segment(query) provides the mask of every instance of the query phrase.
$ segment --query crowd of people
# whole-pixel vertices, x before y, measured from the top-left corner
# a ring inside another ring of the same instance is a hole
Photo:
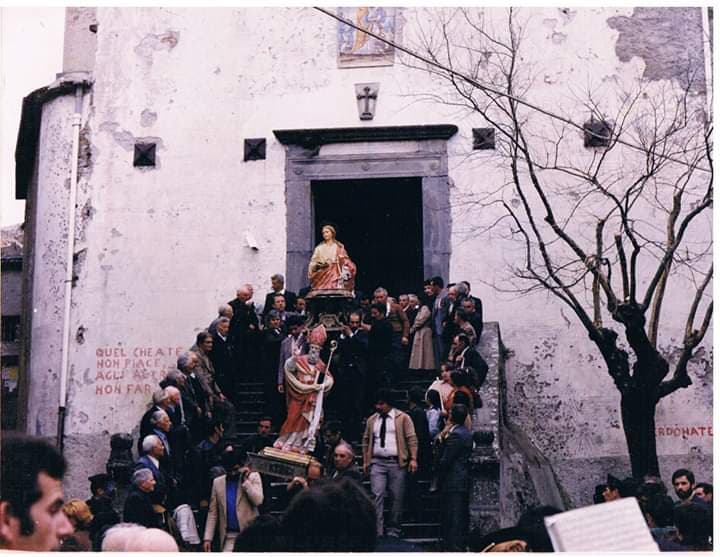
[[[340,440],[335,451],[336,470],[330,478],[321,478],[319,466],[304,478],[295,478],[287,487],[287,509],[280,517],[262,511],[263,481],[229,450],[222,460],[225,470],[213,482],[205,539],[197,538],[189,549],[214,549],[239,552],[322,551],[405,551],[418,549],[397,539],[378,537],[376,508],[357,480],[361,474],[353,465],[352,448]],[[173,535],[146,516],[155,511],[150,501],[136,502],[153,493],[154,479],[143,467],[133,473],[133,484],[140,488],[128,495],[123,522],[112,507],[112,483],[104,473],[91,477],[92,496],[87,502],[76,498],[64,503],[62,487],[66,466],[63,456],[44,440],[19,436],[4,436],[2,443],[2,472],[0,487],[0,550],[50,551],[57,549],[68,551],[148,551],[173,552],[189,548],[184,539]],[[677,501],[671,499],[663,482],[656,477],[618,479],[608,474],[607,482],[596,487],[594,503],[608,503],[626,497],[636,497],[649,530],[661,551],[712,551],[712,484],[695,481],[694,474],[688,469],[678,469],[671,477]],[[489,532],[472,531],[467,539],[467,549],[476,552],[550,552],[554,550],[543,519],[563,511],[550,505],[527,508],[514,526]],[[453,421],[461,422],[463,418],[459,405],[453,407]],[[457,450],[465,450],[462,432],[453,443]],[[214,546],[208,532],[217,531],[222,545]]]
[[[713,484],[704,482],[696,483],[694,473],[687,469],[681,468],[674,471],[671,477],[672,486],[677,499],[673,501],[664,482],[658,476],[646,476],[641,482],[632,477],[620,479],[608,473],[606,482],[596,486],[593,498],[594,503],[610,502],[627,497],[635,497],[638,501],[652,535],[661,551],[712,551]]]
[[[404,294],[392,299],[385,288],[377,288],[371,297],[354,292],[332,362],[333,392],[324,403],[325,417],[311,450],[318,469],[287,483],[287,496],[271,501],[266,496],[271,480],[246,467],[247,454],[272,446],[287,414],[285,369],[288,358],[309,352],[307,290],[297,294],[285,289],[283,276],[274,274],[263,307],[255,306],[251,285],[239,287],[235,299],[219,307],[217,317],[197,335],[195,344],[178,358],[177,369],[169,372],[153,395],[152,404],[140,421],[137,463],[125,514],[144,526],[178,530],[176,538],[187,546],[230,550],[238,534],[262,514],[285,512],[295,492],[319,480],[369,482],[377,536],[399,538],[401,518],[409,501],[417,504],[418,481],[433,479],[433,489],[445,489],[450,519],[444,532],[449,548],[462,548],[467,528],[467,462],[472,446],[471,425],[473,409],[481,403],[479,392],[488,368],[476,348],[482,330],[481,301],[471,296],[466,281],[445,288],[441,277],[426,280],[422,295]],[[237,409],[242,404],[240,384],[250,379],[262,384],[265,416],[259,421],[257,433],[240,444],[234,443]],[[408,414],[395,407],[392,390],[410,369],[429,382],[441,371],[428,390],[412,389],[407,399]],[[217,508],[226,508],[225,496],[240,502],[236,522],[229,523]],[[384,520],[385,492],[391,492],[392,509],[386,525]],[[362,467],[357,467],[354,444],[362,440]]]
[[[377,288],[371,297],[353,292],[353,301],[331,362],[334,384],[305,475],[290,478],[278,491],[278,480],[250,468],[247,455],[273,446],[286,415],[284,363],[292,356],[308,352],[306,290],[296,294],[285,289],[282,275],[274,275],[263,306],[255,307],[251,285],[240,287],[234,300],[219,307],[218,314],[160,382],[147,411],[140,417],[137,454],[122,512],[113,508],[115,485],[108,473],[90,476],[91,499],[63,502],[59,487],[65,465],[61,456],[39,440],[19,439],[4,441],[1,516],[16,517],[19,527],[9,539],[0,532],[0,548],[18,548],[41,535],[44,549],[51,549],[59,539],[63,550],[130,551],[403,551],[417,549],[400,538],[402,517],[422,511],[419,482],[427,481],[440,502],[441,540],[436,550],[457,551],[552,550],[542,518],[560,510],[549,507],[529,508],[514,528],[488,532],[468,532],[469,462],[473,446],[472,422],[488,367],[476,348],[482,333],[482,303],[471,295],[467,281],[445,286],[440,276],[426,280],[422,295],[402,294],[392,299],[385,288]],[[658,477],[640,484],[608,476],[608,482],[596,489],[596,502],[636,496],[661,549],[704,548],[710,543],[705,527],[713,486],[695,483],[691,471],[679,470],[672,479],[681,504],[671,504]],[[263,385],[264,408],[255,433],[240,441],[236,436],[237,411],[243,404],[241,385],[251,379]],[[412,387],[398,409],[397,386],[410,369],[430,383],[429,388]],[[47,524],[32,515],[41,501]],[[18,480],[17,466],[29,471]]]

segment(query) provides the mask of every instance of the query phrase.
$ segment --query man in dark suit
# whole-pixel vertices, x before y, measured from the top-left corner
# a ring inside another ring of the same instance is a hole
[[[280,423],[282,412],[283,400],[277,388],[277,372],[279,365],[280,355],[282,343],[286,336],[282,329],[280,318],[276,311],[272,310],[267,316],[267,326],[262,332],[262,377],[265,402],[265,413],[271,415],[276,423]]]
[[[286,322],[289,317],[294,314],[294,313],[287,310],[287,302],[284,294],[273,294],[272,301],[272,307],[264,315],[264,326],[267,327],[270,314],[272,312],[277,314],[281,321],[281,328],[284,334],[287,332],[287,327]]]
[[[138,454],[142,454],[142,443],[144,438],[152,433],[154,428],[152,421],[153,414],[159,410],[167,411],[170,405],[170,395],[165,389],[161,389],[154,392],[152,396],[153,404],[143,415],[141,419],[137,448]]]
[[[407,412],[413,423],[417,439],[417,460],[418,466],[417,473],[412,475],[408,479],[406,489],[406,512],[418,519],[421,508],[421,492],[419,480],[429,479],[432,465],[432,441],[430,436],[428,420],[425,411],[425,390],[418,386],[409,388],[408,395],[408,408]]]
[[[293,292],[285,289],[285,280],[283,274],[274,274],[271,278],[271,291],[266,296],[263,308],[263,317],[273,308],[273,299],[276,294],[281,294],[285,297],[286,303],[286,310],[291,312],[295,311],[295,307],[297,295]]]
[[[483,328],[482,315],[482,304],[479,299],[468,296],[462,300],[461,305],[462,309],[468,317],[468,319],[476,334],[478,344],[479,343]],[[480,309],[479,313],[477,310],[478,306]]]
[[[391,301],[388,296],[388,292],[385,288],[379,287],[374,291],[374,302],[385,306],[385,316],[391,325],[393,330],[393,339],[394,349],[399,350],[401,346],[407,346],[409,341],[409,330],[410,326],[407,316],[399,304]]]
[[[285,362],[293,355],[300,355],[307,354],[308,350],[308,345],[304,329],[305,321],[302,316],[296,315],[290,315],[286,323],[288,331],[288,336],[284,338],[281,344],[276,376],[277,391],[284,394],[284,379],[285,381],[284,368]],[[277,423],[278,427],[281,423]]]
[[[156,487],[156,481],[152,471],[144,467],[136,469],[132,477],[132,486],[124,504],[123,517],[124,522],[139,524],[148,528],[160,528],[161,524],[160,515],[155,512],[153,508],[153,500],[152,496]]]
[[[90,488],[92,495],[86,502],[94,517],[91,527],[91,534],[93,541],[93,550],[99,552],[103,533],[111,526],[120,522],[120,517],[113,507],[112,503],[116,492],[114,484],[108,474],[104,473],[100,473],[89,477],[90,484]]]
[[[170,487],[170,482],[168,474],[164,468],[165,458],[165,446],[162,440],[157,436],[152,434],[145,437],[142,444],[143,455],[139,457],[135,464],[134,469],[138,470],[145,467],[151,471],[155,482],[155,486],[151,497],[153,504],[165,505]]]
[[[209,356],[215,371],[215,379],[223,393],[232,397],[235,395],[235,386],[232,353],[229,339],[230,319],[226,317],[220,317],[217,321],[215,330],[212,334],[213,342],[213,346]]]
[[[436,367],[439,367],[440,363],[447,352],[443,344],[442,336],[443,332],[443,324],[447,318],[448,312],[448,307],[447,292],[444,288],[444,282],[442,277],[437,276],[425,281],[424,287],[424,291],[427,296],[432,299],[432,316],[433,342],[436,361]]]
[[[355,455],[352,446],[348,443],[344,441],[340,441],[334,448],[333,453],[334,468],[332,473],[329,475],[332,480],[339,480],[343,478],[348,478],[360,484],[363,480],[363,476],[362,472],[355,463]]]
[[[372,376],[372,380],[375,385],[381,385],[388,386],[392,381],[392,370],[393,368],[391,359],[392,353],[393,330],[391,325],[385,316],[386,306],[380,303],[373,303],[370,311],[372,323],[369,327],[368,340],[368,355]]]
[[[360,311],[353,311],[349,316],[349,324],[344,326],[338,342],[339,365],[336,369],[336,392],[333,396],[337,401],[336,405],[340,410],[340,418],[347,436],[352,440],[359,439],[362,432],[362,419],[372,407],[374,401],[368,400],[375,389],[374,385],[369,384],[368,369],[368,334],[362,327],[362,315]]]
[[[230,325],[229,338],[233,353],[236,372],[236,377],[247,374],[259,365],[260,354],[257,349],[259,333],[259,323],[252,297],[252,290],[249,285],[244,285],[237,290],[235,299],[229,302],[233,310],[233,315]]]
[[[466,334],[457,334],[453,340],[453,348],[454,358],[452,362],[457,370],[463,368],[468,370],[471,387],[476,390],[480,388],[485,381],[488,371],[488,365],[474,347],[470,346],[470,341]]]
[[[441,337],[442,343],[442,360],[448,359],[453,337],[461,331],[455,320],[455,316],[460,306],[458,291],[455,285],[448,286],[446,301],[446,316],[443,321]]]
[[[268,416],[262,416],[258,421],[256,433],[248,437],[241,445],[241,452],[248,453],[258,453],[267,447],[271,447],[276,437],[272,433],[272,419]]]
[[[210,488],[212,481],[212,468],[220,466],[221,456],[226,446],[222,441],[224,430],[222,424],[219,420],[213,419],[205,424],[204,439],[189,450],[185,465],[182,488],[183,494],[194,508],[199,508],[202,516],[206,512],[210,496]]]
[[[440,460],[438,466],[438,474],[441,490],[441,500],[444,508],[442,515],[441,529],[444,540],[444,547],[446,551],[461,552],[466,550],[466,540],[468,525],[469,461],[472,451],[472,433],[463,425],[468,415],[467,406],[460,404],[454,404],[450,410],[450,420],[451,426],[442,444]]]
[[[178,356],[177,365],[181,378],[170,371],[166,380],[175,382],[175,384],[181,391],[183,410],[186,424],[190,431],[191,440],[194,444],[203,438],[205,430],[204,424],[209,420],[207,399],[199,378],[194,371],[197,364],[197,357],[195,353],[187,351]]]
[[[303,320],[307,319],[308,315],[307,310],[307,303],[305,297],[297,296],[295,303],[295,313],[303,318]]]
[[[471,291],[471,284],[467,281],[461,281],[461,284],[464,284],[467,288],[467,293],[466,298],[470,299],[473,301],[475,312],[476,317],[479,322],[479,328],[476,327],[476,332],[479,340],[482,331],[483,313],[482,301],[479,297],[472,296]]]

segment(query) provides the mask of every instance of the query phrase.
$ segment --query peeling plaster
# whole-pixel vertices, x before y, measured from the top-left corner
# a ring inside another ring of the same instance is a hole
[[[554,32],[551,37],[552,42],[557,45],[559,45],[563,43],[567,40],[567,34],[559,32]]]
[[[83,326],[81,325],[77,330],[76,334],[75,339],[78,344],[84,344],[85,340],[85,332],[88,330]]]
[[[177,31],[169,30],[162,34],[147,34],[142,40],[134,49],[135,53],[142,58],[148,63],[152,65],[154,52],[163,50],[168,52],[174,48],[179,42],[179,34]]]
[[[563,25],[566,25],[573,21],[577,14],[577,10],[572,10],[569,8],[559,8],[558,10],[563,20]]]
[[[140,125],[143,127],[150,127],[156,122],[158,117],[157,113],[148,109],[144,109],[141,114],[141,118]]]
[[[609,27],[620,32],[615,48],[619,61],[628,62],[636,56],[645,61],[644,79],[655,80],[676,79],[681,85],[699,93],[705,93],[705,72],[701,8],[686,7],[678,8],[644,8],[635,8],[631,17],[621,16],[611,17],[607,21]]]
[[[92,172],[93,160],[93,146],[91,140],[91,130],[89,125],[85,125],[80,131],[79,140],[78,167],[78,175],[82,178],[90,178]]]
[[[116,143],[123,149],[128,152],[133,151],[136,143],[155,143],[158,150],[164,149],[164,144],[162,138],[155,136],[135,136],[129,131],[124,129],[116,122],[103,122],[99,127],[100,130],[111,134]],[[158,156],[155,167],[138,167],[138,170],[145,171],[151,171],[160,167],[160,160]]]
[[[86,261],[87,255],[87,248],[85,248],[77,252],[76,252],[73,258],[73,287],[77,286],[76,285],[77,279],[81,274],[83,270]]]
[[[82,242],[86,241],[86,236],[88,225],[93,218],[97,210],[92,205],[91,199],[87,199],[80,213],[78,221],[76,224],[76,232],[78,241]]]
[[[104,122],[99,125],[99,130],[110,133],[117,144],[125,150],[129,151],[133,150],[135,142],[135,138],[132,133],[121,128],[117,122]]]

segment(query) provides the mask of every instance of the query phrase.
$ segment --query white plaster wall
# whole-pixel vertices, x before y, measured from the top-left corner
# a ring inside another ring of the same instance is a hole
[[[468,154],[467,146],[471,143],[470,121],[479,127],[486,126],[478,116],[467,121],[451,145],[450,173],[454,183],[454,244],[450,275],[453,281],[468,278],[483,301],[486,320],[499,320],[504,344],[512,351],[508,366],[508,407],[511,418],[522,425],[545,454],[557,463],[571,459],[592,459],[627,455],[619,414],[619,396],[594,345],[571,310],[547,292],[523,296],[510,293],[508,265],[517,265],[523,254],[523,245],[505,240],[497,229],[481,235],[472,232],[495,221],[501,213],[490,206],[468,209],[467,201],[494,191],[510,179],[508,167],[495,151]],[[632,8],[578,9],[570,19],[558,9],[521,10],[521,18],[527,19],[521,61],[531,69],[535,77],[525,99],[581,124],[589,115],[583,104],[589,90],[610,115],[618,110],[623,91],[635,91],[643,69],[643,61],[634,57],[629,64],[618,61],[613,48],[618,34],[607,26],[607,17],[632,14]],[[709,477],[708,459],[712,454],[712,329],[696,362],[689,366],[694,385],[662,400],[657,409],[658,451],[661,459],[675,455],[702,468],[700,475]],[[671,353],[681,345],[686,317],[695,287],[684,269],[671,279],[664,303],[658,346],[665,353]],[[622,147],[608,162],[608,166],[627,178],[639,176],[642,162],[635,151]],[[646,204],[639,213],[647,222],[637,225],[654,238],[663,238],[665,214]],[[526,128],[542,137],[556,137],[563,126],[546,117],[523,111],[528,118]],[[594,250],[594,226],[581,217],[567,228],[589,254]],[[579,166],[589,162],[592,152],[582,148],[582,133],[572,130],[567,134],[577,147],[561,156]],[[711,212],[694,224],[688,238],[708,245],[712,235]],[[653,99],[666,94],[667,106],[672,110],[673,83],[662,82],[649,85],[648,93]],[[640,285],[646,284],[658,261],[652,257],[640,261]],[[568,215],[573,198],[554,196],[553,209],[558,216]],[[572,182],[542,172],[546,185],[562,193]],[[629,474],[629,467],[616,464],[617,474]],[[704,271],[710,263],[709,257],[698,267]],[[507,193],[501,197],[510,202],[516,196]],[[605,324],[615,325],[606,313]]]
[[[507,268],[518,248],[495,234],[477,235],[469,225],[491,222],[499,213],[490,208],[470,212],[464,202],[470,195],[495,191],[507,178],[506,166],[494,152],[471,152],[471,128],[486,126],[482,119],[453,107],[422,101],[418,94],[435,90],[427,75],[397,63],[391,67],[338,69],[336,59],[336,22],[311,8],[235,9],[174,8],[98,8],[99,33],[90,111],[84,131],[91,157],[84,159],[78,205],[80,209],[78,284],[73,293],[72,334],[82,327],[81,342],[73,341],[68,433],[106,443],[98,433],[134,430],[159,376],[174,365],[177,350],[191,346],[196,332],[208,325],[219,303],[231,299],[237,286],[248,281],[256,287],[255,300],[261,303],[272,273],[285,270],[285,151],[271,133],[276,129],[452,123],[461,129],[448,145],[453,213],[453,251],[449,280],[469,280],[484,303],[485,321],[499,321],[503,340],[513,352],[508,371],[511,411],[541,447],[560,446],[551,458],[593,458],[599,455],[622,455],[625,451],[617,416],[618,397],[598,355],[571,313],[545,292],[523,297],[499,292],[492,286],[506,284]],[[582,92],[588,88],[600,92],[629,84],[642,71],[642,60],[620,63],[613,49],[617,33],[607,26],[607,17],[632,13],[628,8],[578,10],[567,14],[555,9],[523,9],[527,28],[523,61],[536,79],[527,97],[579,122],[586,120]],[[59,357],[48,337],[60,331],[52,270],[38,266],[35,285],[38,304],[48,308],[34,318],[33,345],[47,344],[47,348],[32,354],[33,394],[56,388],[40,379]],[[661,402],[657,425],[706,424],[711,398],[701,381]],[[42,194],[36,210],[49,226],[38,239],[38,254],[60,247],[64,222]],[[371,123],[358,121],[354,83],[380,82],[377,116]],[[660,454],[708,453],[712,437],[659,439]],[[158,166],[152,170],[132,167],[132,145],[140,138],[158,142]],[[267,137],[267,161],[242,162],[244,138]],[[428,20],[423,7],[403,10],[403,36],[411,45],[416,22]],[[664,302],[666,315],[682,315],[689,303],[678,284]],[[89,470],[102,470],[110,446],[82,453]],[[677,342],[683,321],[674,320],[675,327],[661,332],[662,346]],[[31,416],[53,405],[50,394],[31,403]],[[251,231],[261,247],[256,253],[245,244],[244,231]],[[530,118],[529,130],[546,131],[547,119]],[[576,132],[574,157],[588,159]],[[623,151],[612,164],[629,165],[633,157]],[[493,8],[488,15],[499,26],[505,13]],[[600,95],[610,111],[616,108],[609,93]],[[693,233],[708,234],[709,222]],[[555,418],[548,423],[547,412],[555,406]],[[40,183],[53,183],[45,170]],[[575,231],[592,239],[580,224]],[[711,386],[710,371],[702,370]]]
[[[60,97],[44,105],[40,137],[40,146],[37,175],[40,192],[36,198],[36,204],[35,247],[31,254],[35,277],[32,294],[32,319],[29,387],[27,428],[29,433],[42,436],[50,436],[56,433],[59,402],[59,384],[62,338],[65,266],[67,245],[68,207],[72,137],[72,115],[75,100],[71,97]]]

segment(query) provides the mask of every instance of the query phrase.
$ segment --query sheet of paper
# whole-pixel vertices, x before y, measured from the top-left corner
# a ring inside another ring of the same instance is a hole
[[[605,552],[659,552],[658,547],[651,535],[637,501],[635,498],[624,498],[616,501],[589,506],[546,517],[545,524],[555,551],[584,552],[588,551]]]

